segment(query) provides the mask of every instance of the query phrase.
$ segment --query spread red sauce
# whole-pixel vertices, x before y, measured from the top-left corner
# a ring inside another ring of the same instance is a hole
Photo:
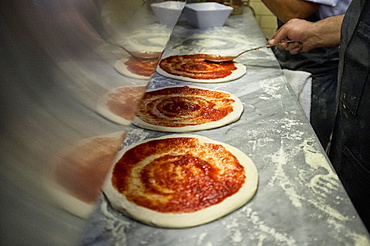
[[[121,117],[127,120],[132,120],[141,98],[145,92],[147,86],[138,86],[136,87],[121,87],[116,89],[112,92],[108,94],[109,99],[106,104],[109,110],[116,115]]]
[[[129,200],[137,205],[156,211],[164,213],[185,213],[194,212],[222,202],[222,201],[236,193],[241,188],[245,181],[244,167],[239,162],[235,156],[221,145],[212,143],[199,143],[197,139],[193,138],[169,138],[167,139],[153,140],[139,145],[127,151],[116,165],[113,171],[112,182],[113,186]]]
[[[209,79],[219,79],[224,78],[232,74],[232,72],[238,68],[232,62],[228,63],[213,63],[205,61],[206,54],[196,54],[194,55],[182,55],[172,56],[165,58],[161,60],[159,66],[165,71],[170,74],[196,79],[208,80]]]
[[[230,97],[230,94],[224,92],[214,91],[196,88],[192,88],[187,86],[167,88],[145,93],[144,97],[140,104],[136,115],[142,120],[150,124],[169,127],[180,127],[198,125],[221,120],[232,112],[233,112],[233,103],[236,101]]]
[[[130,59],[123,63],[127,66],[127,68],[131,73],[136,74],[142,76],[146,76],[148,77],[152,75],[155,71],[156,67],[158,63],[158,59],[149,59],[143,60],[145,59],[139,59],[131,57]]]
[[[212,55],[206,55],[205,58],[205,60],[219,62],[230,62],[234,59],[236,58],[232,56],[228,56]]]

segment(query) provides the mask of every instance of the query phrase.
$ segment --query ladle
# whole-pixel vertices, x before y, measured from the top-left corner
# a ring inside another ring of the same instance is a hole
[[[213,62],[217,63],[230,62],[245,53],[263,48],[269,48],[273,46],[279,45],[283,43],[289,43],[294,42],[291,40],[287,40],[273,45],[265,45],[261,46],[246,50],[242,52],[235,56],[230,56],[212,55],[206,55],[204,59],[205,59],[205,61]]]

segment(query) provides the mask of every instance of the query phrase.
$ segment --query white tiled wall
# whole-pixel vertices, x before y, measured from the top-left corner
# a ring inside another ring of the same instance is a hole
[[[267,7],[263,4],[261,0],[249,0],[249,6],[254,10],[256,19],[262,31],[266,37],[266,38],[270,38],[275,32],[277,28],[277,22],[276,18]]]

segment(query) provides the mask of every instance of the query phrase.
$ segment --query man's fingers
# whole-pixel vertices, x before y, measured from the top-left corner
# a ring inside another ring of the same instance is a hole
[[[278,47],[281,49],[284,49],[290,51],[294,50],[294,52],[299,51],[302,49],[302,44],[299,42],[291,42],[289,43],[285,42],[281,44],[280,43]]]
[[[298,45],[290,48],[289,50],[291,54],[299,54],[297,53],[302,52],[303,45],[298,43]]]
[[[274,45],[279,43],[284,40],[288,40],[288,38],[285,31],[285,27],[283,25],[281,28],[277,30],[273,36],[267,41],[267,44]]]

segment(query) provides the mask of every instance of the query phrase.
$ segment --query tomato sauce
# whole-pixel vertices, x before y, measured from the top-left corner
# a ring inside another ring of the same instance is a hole
[[[161,60],[159,66],[165,71],[170,74],[196,79],[208,80],[213,79],[219,79],[224,78],[232,74],[232,71],[236,70],[237,68],[234,63],[211,63],[204,60],[207,55],[203,54],[196,54],[194,55],[182,55],[172,56],[165,58]]]
[[[169,138],[167,139],[153,140],[149,142],[141,144],[127,151],[115,166],[113,173],[112,182],[113,186],[129,200],[137,205],[156,211],[164,213],[188,213],[197,211],[219,203],[236,193],[241,188],[245,181],[244,167],[239,162],[235,156],[221,145],[210,143],[199,143],[197,139],[193,138]],[[148,162],[153,157],[155,158]]]
[[[180,127],[198,125],[221,120],[234,111],[233,103],[236,101],[230,97],[230,94],[221,92],[183,86],[183,87],[166,88],[146,93],[143,98],[136,114],[142,120],[150,124],[169,127]]]

